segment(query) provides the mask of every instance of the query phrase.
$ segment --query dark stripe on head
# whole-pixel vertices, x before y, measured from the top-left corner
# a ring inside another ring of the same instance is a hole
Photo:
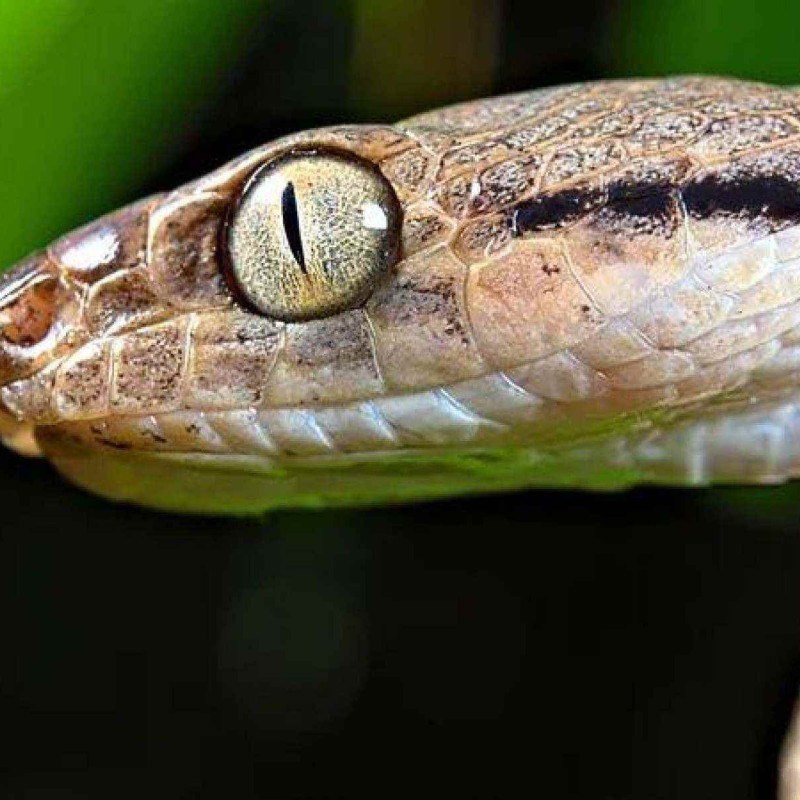
[[[753,175],[730,179],[711,175],[686,185],[681,192],[688,213],[694,218],[703,219],[719,214],[724,214],[766,219],[777,223],[800,222],[800,186],[783,176],[773,175]]]
[[[511,209],[509,223],[513,236],[520,236],[528,232],[556,228],[573,221],[602,206],[606,198],[604,193],[594,189],[570,189],[550,195],[544,195],[524,201]]]
[[[597,189],[572,189],[523,201],[510,210],[508,220],[512,235],[518,237],[528,233],[561,227],[598,210],[635,221],[645,219],[659,220],[667,217],[673,212],[679,192],[688,214],[697,219],[710,218],[717,214],[737,215],[749,219],[764,219],[781,228],[787,224],[800,224],[800,185],[783,176],[751,174],[737,177],[709,175],[679,186],[666,183],[611,183],[604,193]]]

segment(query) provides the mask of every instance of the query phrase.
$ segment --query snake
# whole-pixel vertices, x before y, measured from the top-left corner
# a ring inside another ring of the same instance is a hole
[[[44,455],[68,479],[108,498],[181,511],[255,513],[277,507],[370,504],[527,487],[620,488],[642,483],[778,482],[800,472],[800,94],[792,89],[728,79],[692,76],[576,84],[463,103],[388,125],[341,125],[301,132],[269,143],[176,190],[151,196],[68,234],[4,273],[0,287],[0,416],[3,441],[23,453]]]
[[[462,103],[391,124],[339,125],[292,134],[257,148],[185,186],[141,200],[62,237],[5,273],[0,280],[0,436],[20,454],[45,456],[65,478],[106,498],[175,511],[246,515],[276,508],[387,503],[542,486],[576,489],[621,489],[639,484],[776,483],[800,474],[800,93],[796,89],[715,77],[678,77],[581,83]],[[784,755],[782,798],[800,798],[800,721]]]
[[[6,272],[0,282],[0,432],[5,443],[22,453],[44,455],[67,479],[108,498],[178,511],[256,514],[272,508],[372,504],[537,486],[610,489],[642,484],[770,483],[791,479],[800,469],[800,95],[796,90],[730,79],[691,77],[582,83],[463,103],[388,125],[341,125],[296,133],[265,145],[176,190],[151,196],[68,234]]]

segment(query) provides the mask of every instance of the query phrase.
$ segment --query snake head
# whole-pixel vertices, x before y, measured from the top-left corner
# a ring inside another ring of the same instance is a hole
[[[67,281],[55,263],[49,259],[47,253],[39,253],[31,256],[0,279],[0,381],[3,385],[27,379],[31,392],[35,392],[39,385],[34,377],[60,357],[76,347],[84,337],[78,331],[81,302],[81,291]],[[32,435],[32,426],[21,418],[15,419],[9,412],[9,407],[4,403],[0,408],[0,433],[5,443],[26,454],[35,454],[38,450]],[[7,392],[7,399],[11,401],[13,392]],[[43,383],[41,389],[47,391]]]
[[[455,304],[453,286],[464,280],[451,274],[431,275],[434,285],[417,287],[413,277],[398,278],[398,268],[411,256],[444,240],[451,228],[442,211],[417,203],[435,161],[417,141],[389,126],[356,126],[309,131],[267,145],[178,190],[143,200],[68,234],[6,274],[0,296],[3,330],[0,353],[0,396],[7,442],[27,451],[78,441],[92,447],[139,451],[142,447],[176,451],[206,450],[215,439],[204,424],[218,413],[258,415],[260,409],[292,409],[366,401],[385,394],[392,373],[403,386],[417,383],[420,371],[406,369],[425,343],[424,316],[451,330],[444,339],[464,340],[464,322],[450,323],[441,308]],[[299,427],[311,430],[301,412],[274,448],[283,453],[328,446],[320,435],[310,446]],[[422,359],[445,375],[455,368],[429,341]]]
[[[769,404],[796,394],[800,348],[800,116],[796,91],[718,79],[686,78],[577,85],[454,106],[397,124],[316,129],[272,142],[177,190],[141,201],[60,239],[7,275],[0,291],[0,417],[6,441],[22,450],[40,450],[70,477],[105,494],[172,508],[262,508],[283,504],[425,496],[534,483],[626,482],[787,475],[798,468],[790,446],[757,447],[764,424],[776,440],[791,442],[794,416]],[[763,414],[731,427],[723,425],[727,407]]]

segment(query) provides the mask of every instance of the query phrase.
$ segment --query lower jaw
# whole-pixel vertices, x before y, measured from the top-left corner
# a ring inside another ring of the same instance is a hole
[[[221,452],[162,452],[90,447],[60,426],[43,426],[36,433],[44,453],[62,474],[84,488],[111,499],[180,512],[227,514],[257,514],[277,508],[314,508],[399,503],[465,494],[505,491],[527,487],[551,487],[597,490],[620,489],[639,484],[702,485],[712,483],[773,483],[789,479],[800,472],[800,397],[787,397],[753,407],[721,408],[698,417],[669,422],[656,416],[585,431],[584,437],[552,442],[520,438],[494,442],[463,442],[456,445],[320,455],[244,455]]]
[[[68,445],[45,453],[64,478],[107,499],[181,513],[248,515],[289,508],[315,509],[395,504],[470,494],[507,491],[534,485],[611,489],[638,483],[642,476],[624,468],[589,469],[590,460],[569,465],[564,459],[528,448],[468,449],[459,452],[407,451],[389,454],[377,453],[345,457],[311,457],[288,460],[279,464],[259,456],[233,456],[192,453],[174,454],[103,452]]]

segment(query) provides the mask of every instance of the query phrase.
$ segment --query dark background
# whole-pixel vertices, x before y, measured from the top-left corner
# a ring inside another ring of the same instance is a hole
[[[9,798],[157,797],[310,798],[434,793],[442,797],[655,798],[766,798],[774,796],[776,754],[800,680],[800,491],[793,485],[765,489],[639,490],[618,495],[535,492],[369,511],[281,513],[250,521],[177,517],[108,504],[63,484],[47,465],[0,455],[0,734],[0,790]],[[73,225],[145,193],[190,179],[249,147],[296,129],[343,121],[391,119],[448,101],[572,80],[630,74],[701,71],[800,83],[800,9],[775,1],[588,2],[360,0],[349,2],[44,2],[8,2],[0,8],[0,171],[1,257],[8,263]]]

